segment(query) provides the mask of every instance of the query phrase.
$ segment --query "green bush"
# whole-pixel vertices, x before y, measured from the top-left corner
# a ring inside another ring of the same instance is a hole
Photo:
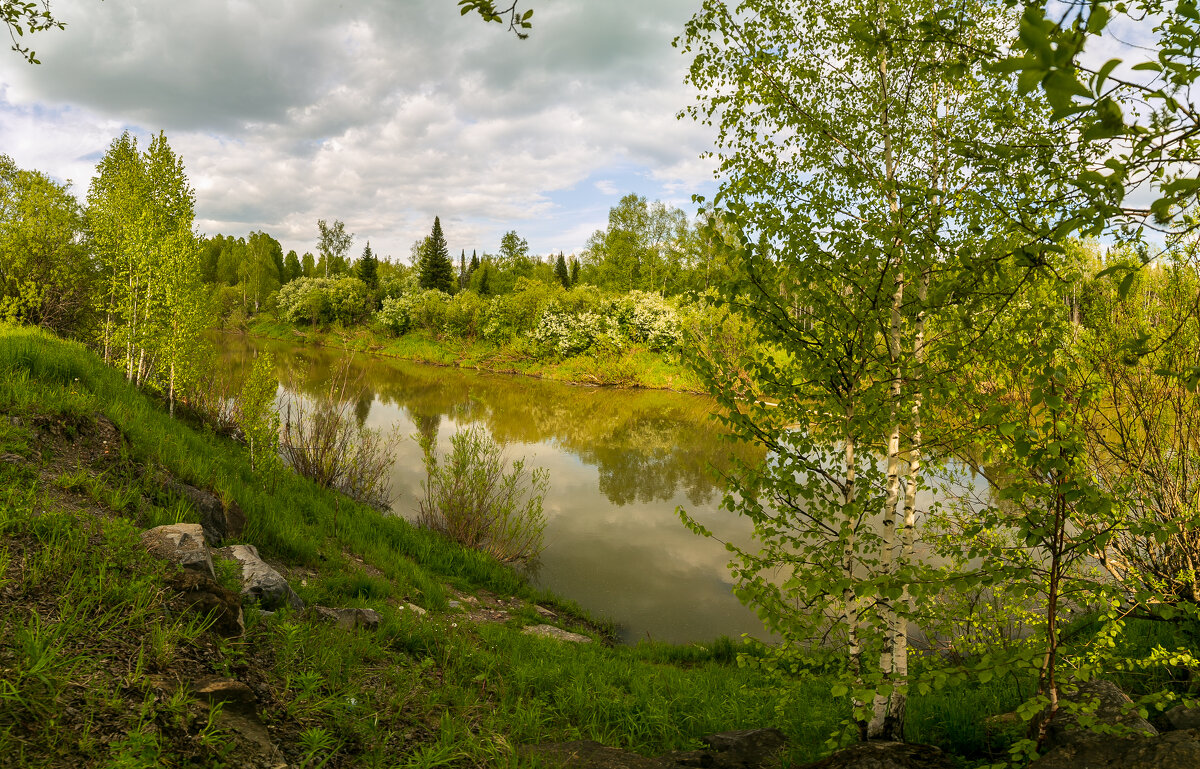
[[[481,333],[488,308],[489,302],[474,292],[468,289],[456,294],[446,307],[445,314],[445,327],[448,332],[462,338],[474,340]]]
[[[522,562],[535,558],[542,550],[545,521],[542,504],[548,485],[548,472],[541,468],[528,473],[523,459],[515,461],[508,472],[501,447],[479,426],[458,430],[451,438],[451,451],[444,461],[438,460],[432,438],[422,436],[421,440],[427,477],[422,484],[424,495],[418,504],[420,524],[441,532],[460,544],[485,552],[504,562]]]
[[[300,278],[288,283],[281,288],[278,295],[278,305],[281,316],[290,323],[301,323],[328,324],[336,321],[351,325],[366,316],[368,309],[368,293],[366,285],[358,278],[341,277],[337,278]]]

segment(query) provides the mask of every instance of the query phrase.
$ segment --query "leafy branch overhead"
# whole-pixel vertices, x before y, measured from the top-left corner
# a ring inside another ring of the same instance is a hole
[[[49,0],[43,0],[39,2],[16,0],[0,0],[0,13],[7,26],[13,43],[12,50],[20,54],[30,63],[41,63],[36,57],[36,53],[27,46],[21,45],[21,40],[25,35],[49,29],[65,29],[65,24],[57,20],[51,12]]]
[[[486,22],[504,23],[507,18],[509,30],[516,34],[518,38],[522,40],[528,38],[528,33],[521,31],[531,29],[533,10],[529,9],[522,12],[518,5],[518,0],[514,0],[506,8],[498,9],[495,3],[491,0],[459,0],[460,15],[466,15],[472,12],[477,12]]]

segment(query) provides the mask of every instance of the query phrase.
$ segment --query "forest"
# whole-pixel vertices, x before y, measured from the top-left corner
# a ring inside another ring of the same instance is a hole
[[[834,6],[705,0],[677,39],[696,98],[679,115],[714,128],[720,191],[689,214],[633,193],[622,198],[580,253],[535,255],[514,229],[490,252],[453,255],[440,216],[405,259],[378,256],[334,218],[316,222],[313,253],[287,252],[266,232],[203,235],[194,230],[196,198],[182,163],[160,131],[143,150],[130,133],[112,139],[81,204],[66,185],[0,157],[0,319],[83,341],[146,392],[202,415],[239,383],[222,383],[211,334],[284,323],[297,332],[358,330],[381,339],[419,335],[438,344],[483,341],[530,359],[611,361],[633,349],[687,369],[714,402],[714,417],[735,440],[756,448],[724,473],[725,509],[753,522],[754,547],[730,546],[733,590],[777,640],[744,657],[786,691],[816,667],[836,680],[830,691],[848,711],[838,739],[903,741],[909,698],[1008,679],[1024,695],[1014,714],[1026,729],[1010,748],[1014,763],[1036,759],[1063,708],[1085,723],[1094,704],[1070,702],[1063,691],[1097,679],[1118,679],[1143,717],[1194,704],[1200,635],[1200,244],[1197,240],[1196,113],[1191,106],[1200,13],[1190,2],[1169,9],[1088,3],[1053,14],[1040,6],[851,3]],[[1153,13],[1157,46],[1145,61],[1090,63],[1083,46],[1104,35],[1111,18]],[[678,515],[699,537],[713,534],[681,508]]]

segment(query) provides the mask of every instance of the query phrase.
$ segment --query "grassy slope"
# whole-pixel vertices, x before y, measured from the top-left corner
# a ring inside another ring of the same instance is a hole
[[[704,392],[702,383],[682,364],[672,362],[663,355],[639,346],[632,346],[619,354],[581,355],[563,359],[539,359],[519,342],[500,346],[483,340],[470,341],[454,338],[440,338],[426,331],[416,331],[396,338],[380,330],[362,326],[346,329],[314,329],[261,318],[250,323],[249,330],[252,334],[306,344],[347,349],[419,362],[504,373],[512,373],[580,384],[624,386],[692,392]]]
[[[774,724],[790,734],[794,762],[816,758],[843,712],[828,696],[830,681],[817,674],[800,674],[782,694],[760,672],[735,664],[737,644],[613,648],[601,643],[579,646],[526,636],[507,625],[474,625],[447,607],[447,591],[489,593],[555,605],[562,616],[580,618],[572,607],[535,593],[505,566],[287,475],[269,491],[249,472],[241,446],[180,424],[80,346],[0,324],[0,754],[14,766],[239,766],[221,723],[185,688],[161,683],[211,674],[237,678],[255,690],[261,715],[290,764],[302,766],[513,765],[513,745],[586,738],[650,753],[695,747],[699,735]],[[170,608],[167,567],[144,554],[137,541],[138,528],[194,517],[189,509],[157,501],[159,480],[167,472],[240,502],[250,522],[243,538],[294,575],[293,584],[308,602],[373,607],[384,617],[379,630],[346,632],[282,613],[269,617],[249,611],[245,637],[223,640],[193,616]],[[911,703],[912,737],[980,754],[980,716],[1010,707],[1011,693],[1001,689],[967,690]],[[111,418],[125,438],[115,446],[98,442],[97,416]],[[514,613],[511,626],[542,621],[529,606]],[[424,618],[397,608],[406,600],[432,610]]]

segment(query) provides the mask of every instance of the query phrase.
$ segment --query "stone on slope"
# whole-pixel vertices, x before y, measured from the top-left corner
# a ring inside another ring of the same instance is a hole
[[[147,550],[152,554],[184,568],[215,577],[210,553],[206,545],[203,529],[199,524],[180,523],[169,525],[159,526],[142,532],[141,539]]]
[[[361,626],[370,629],[377,628],[381,621],[379,614],[372,609],[354,608],[333,608],[321,606],[312,606],[309,610],[314,618],[338,625],[344,629],[351,630]]]
[[[241,565],[242,594],[243,598],[253,601],[266,610],[275,610],[286,605],[297,611],[304,608],[304,603],[280,574],[260,558],[255,547],[251,545],[234,545],[216,550],[217,555],[225,559],[237,561]]]
[[[590,643],[592,639],[583,635],[566,631],[551,625],[543,624],[523,627],[522,632],[526,634],[541,637],[576,643]]]
[[[1108,735],[1101,739],[1078,740],[1058,746],[1029,765],[1027,769],[1195,769],[1200,766],[1200,730],[1188,729],[1158,735],[1141,733],[1120,737]]]
[[[211,577],[195,571],[185,570],[170,576],[167,583],[177,591],[176,605],[202,614],[213,616],[213,629],[227,637],[240,636],[244,631],[244,620],[240,597],[222,586]]]
[[[819,761],[806,765],[801,769],[954,769],[955,764],[948,755],[935,746],[894,742],[873,741],[859,744],[837,752]]]
[[[1064,686],[1060,694],[1061,701],[1083,706],[1094,711],[1091,715],[1100,724],[1120,727],[1147,735],[1156,735],[1157,731],[1153,725],[1140,716],[1129,697],[1111,682],[1102,679]],[[1111,735],[1101,735],[1085,728],[1080,728],[1078,714],[1061,705],[1048,723],[1042,749],[1048,751],[1063,745],[1096,738],[1109,739]]]
[[[206,538],[210,545],[215,545],[226,538],[238,536],[245,526],[245,515],[236,502],[231,500],[227,506],[215,493],[197,488],[172,478],[168,478],[165,484],[166,491],[189,502],[199,513]]]
[[[1200,707],[1189,707],[1182,705],[1176,705],[1162,714],[1160,719],[1163,723],[1158,727],[1163,731],[1170,731],[1200,728]]]
[[[732,769],[754,769],[767,765],[773,761],[778,753],[786,744],[787,738],[780,730],[773,728],[759,728],[724,732],[703,737],[700,739],[710,750],[716,767]]]

